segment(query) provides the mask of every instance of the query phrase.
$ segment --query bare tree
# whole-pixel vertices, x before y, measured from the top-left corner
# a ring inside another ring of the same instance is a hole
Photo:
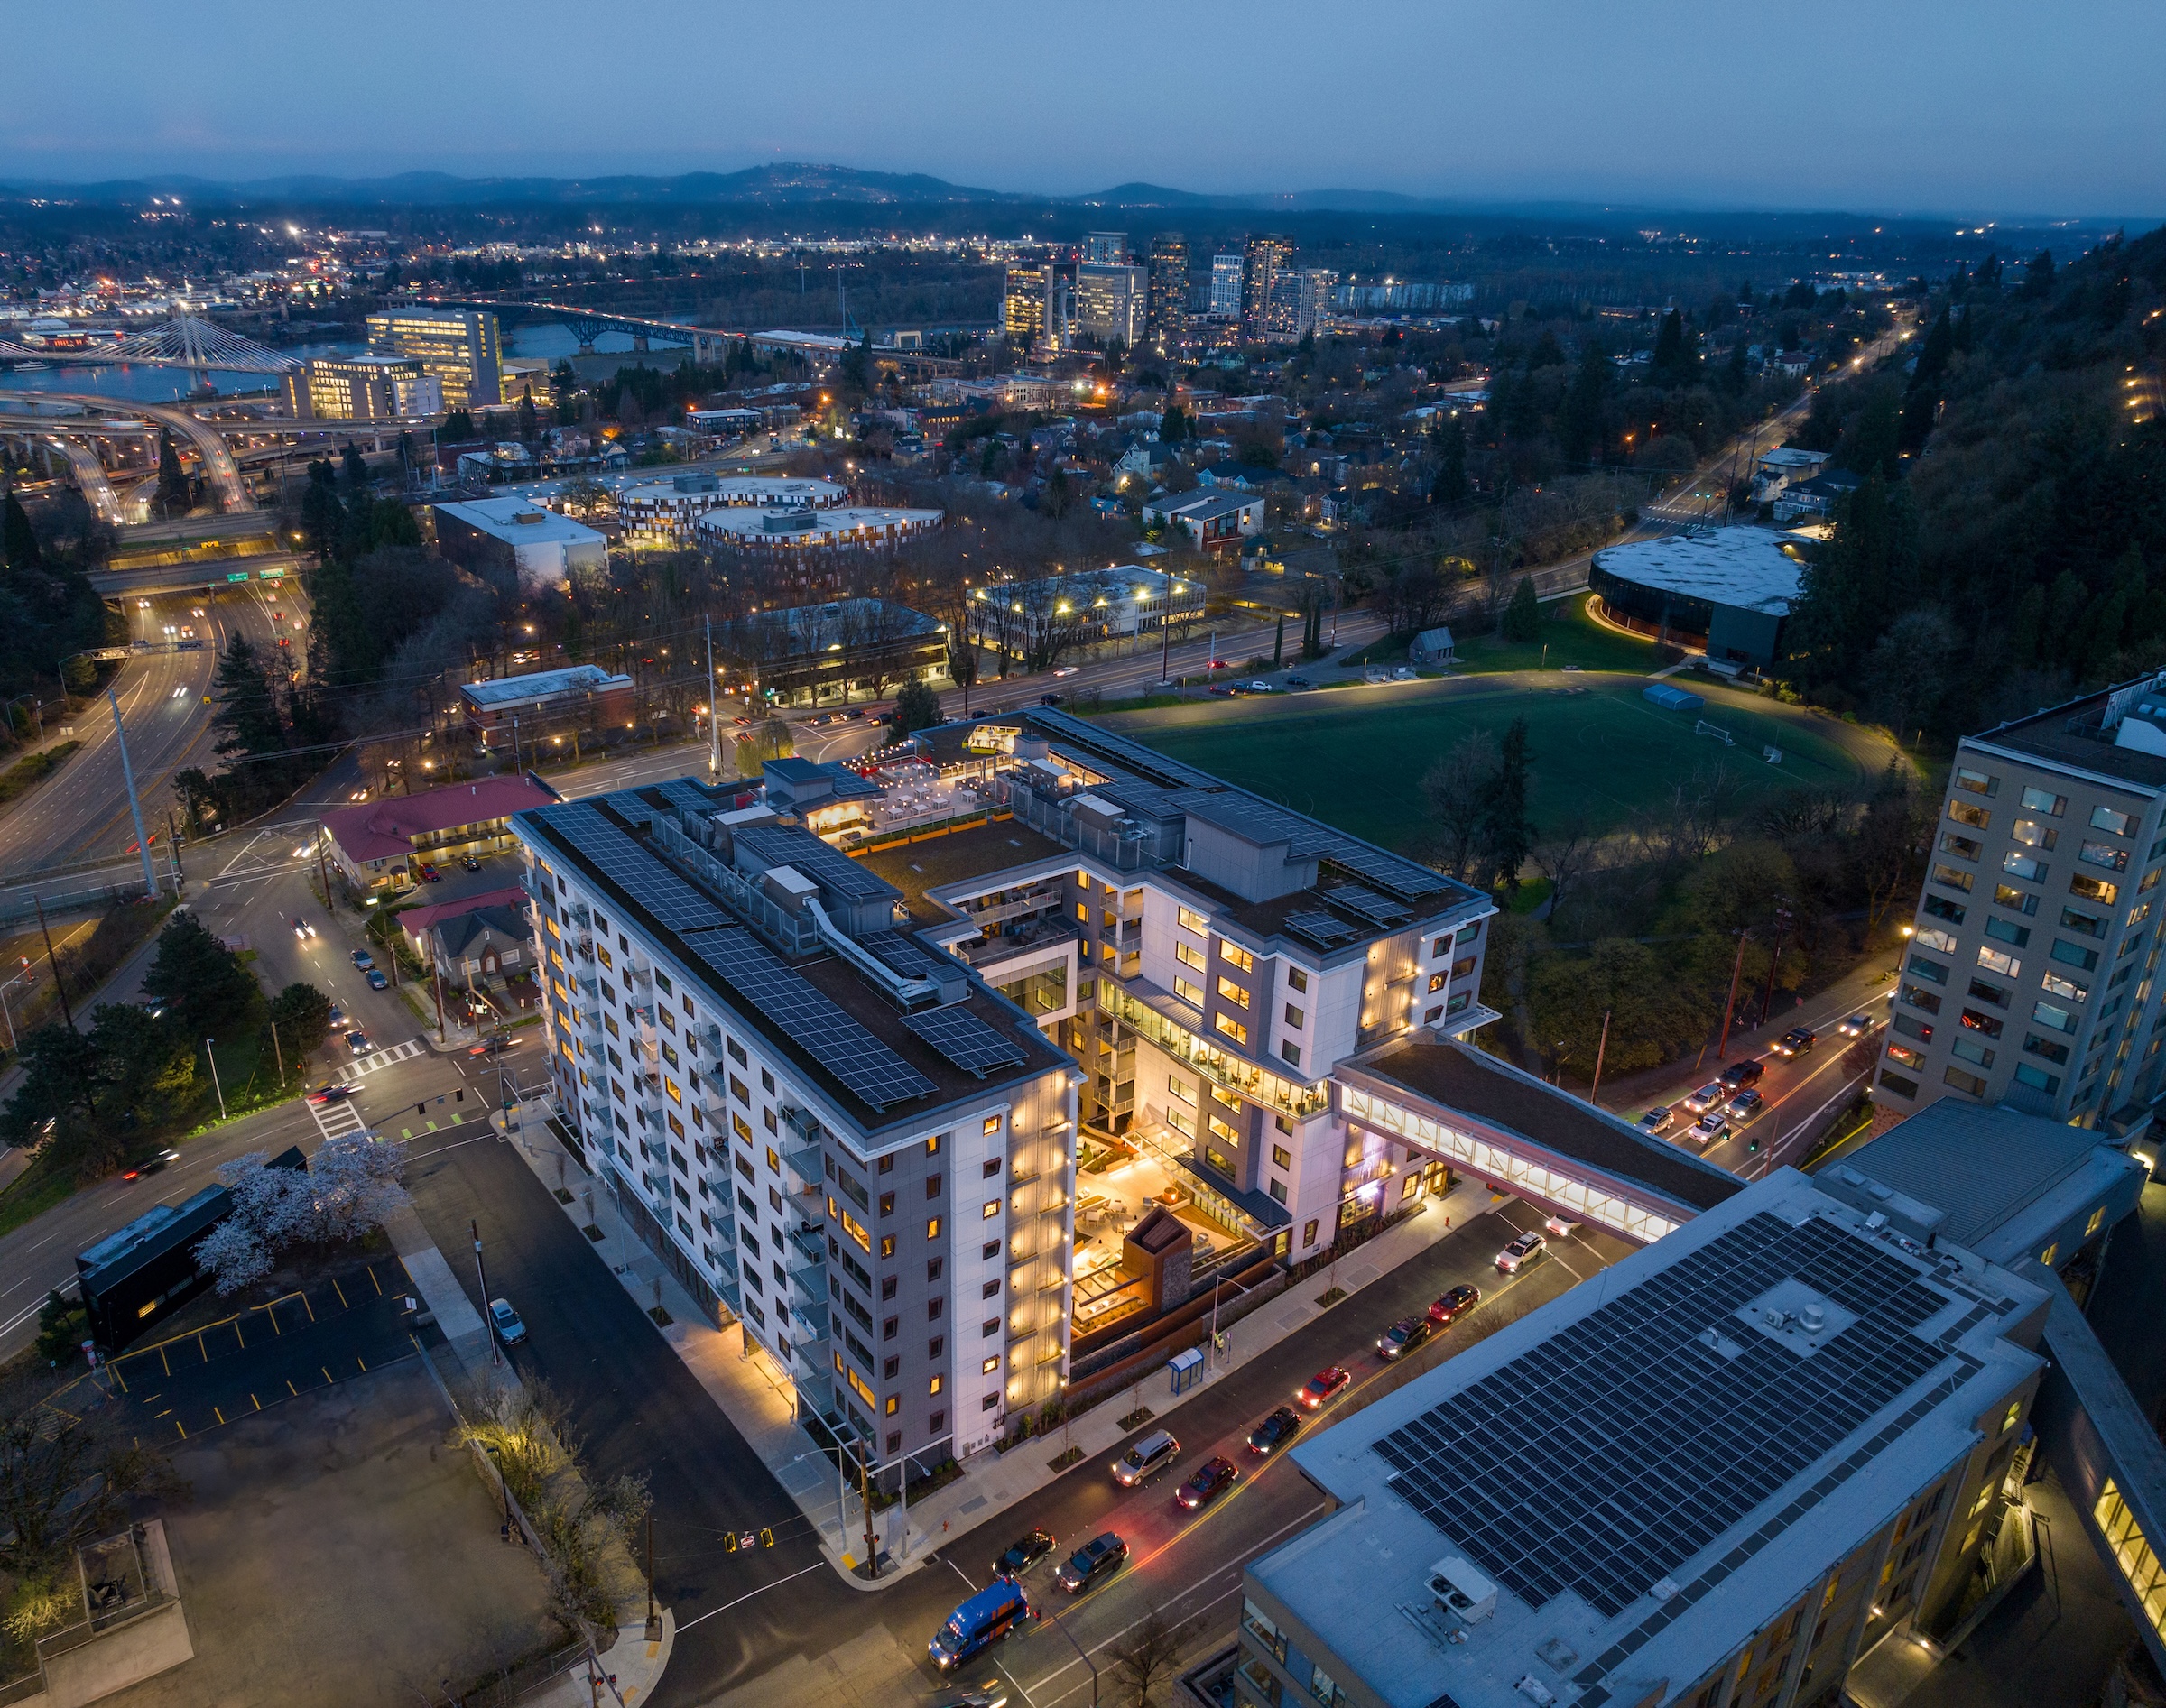
[[[1114,1650],[1110,1673],[1119,1708],[1153,1708],[1159,1688],[1172,1679],[1178,1669],[1180,1652],[1189,1634],[1187,1626],[1169,1626],[1153,1611]]]
[[[117,1528],[127,1520],[127,1498],[140,1492],[177,1491],[181,1487],[162,1453],[139,1445],[119,1418],[108,1413],[103,1393],[86,1384],[65,1408],[50,1404],[42,1384],[19,1377],[0,1385],[0,1570],[29,1579],[52,1571],[72,1548]]]
[[[1530,853],[1536,865],[1550,883],[1550,919],[1556,920],[1580,882],[1599,859],[1599,845],[1590,835],[1583,810],[1575,812],[1563,827],[1536,840]]]

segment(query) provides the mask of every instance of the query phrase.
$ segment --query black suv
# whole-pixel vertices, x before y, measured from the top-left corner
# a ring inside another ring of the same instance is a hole
[[[1054,1545],[1054,1537],[1042,1528],[1034,1528],[1032,1531],[1016,1540],[992,1565],[992,1575],[996,1577],[1018,1575],[1050,1552]]]
[[[1764,1075],[1764,1064],[1757,1059],[1748,1059],[1735,1063],[1724,1068],[1719,1076],[1720,1082],[1735,1088],[1744,1088],[1756,1084]]]
[[[1128,1548],[1125,1539],[1116,1533],[1108,1532],[1101,1535],[1076,1552],[1059,1570],[1058,1580],[1062,1589],[1072,1594],[1078,1594],[1095,1582],[1114,1573],[1127,1559]]]
[[[1251,1431],[1247,1438],[1248,1450],[1262,1455],[1268,1455],[1293,1438],[1301,1430],[1301,1419],[1290,1407],[1282,1406],[1277,1408]]]

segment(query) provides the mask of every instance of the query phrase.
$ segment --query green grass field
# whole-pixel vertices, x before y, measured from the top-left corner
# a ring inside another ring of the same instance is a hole
[[[1538,828],[1563,825],[1580,810],[1596,834],[1615,830],[1636,808],[1659,805],[1676,784],[1721,763],[1736,784],[1738,810],[1790,788],[1857,789],[1881,771],[1893,750],[1874,734],[1800,709],[1711,690],[1699,712],[1671,713],[1643,699],[1645,677],[1550,671],[1198,705],[1111,716],[1107,723],[1157,749],[1387,847],[1410,850],[1422,839],[1426,812],[1418,780],[1460,736],[1480,728],[1500,736],[1515,716],[1529,723],[1532,774],[1531,816]],[[1730,732],[1735,746],[1694,733],[1702,718]],[[1763,762],[1763,744],[1783,750],[1780,767]]]

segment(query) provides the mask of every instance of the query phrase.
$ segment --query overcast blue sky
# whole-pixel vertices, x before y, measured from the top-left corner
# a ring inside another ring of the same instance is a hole
[[[1078,193],[1135,179],[1211,192],[1356,187],[1476,200],[1557,198],[1689,206],[1847,208],[1882,213],[2140,215],[2166,212],[2166,9],[2152,0],[2083,0],[2074,5],[1834,0],[1798,7],[1608,1],[1154,4],[681,4],[675,0],[443,0],[297,7],[111,0],[96,7],[8,5],[0,84],[0,177],[81,180],[162,171],[224,177],[436,169],[464,174],[668,172],[793,159],[935,175],[1002,189]]]

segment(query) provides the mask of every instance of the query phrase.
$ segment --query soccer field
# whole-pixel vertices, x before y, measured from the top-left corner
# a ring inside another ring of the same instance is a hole
[[[1407,850],[1421,839],[1426,814],[1419,780],[1462,735],[1481,728],[1500,738],[1515,716],[1527,721],[1531,752],[1531,817],[1538,828],[1560,826],[1580,811],[1597,835],[1617,828],[1636,808],[1657,806],[1694,772],[1726,768],[1740,810],[1788,788],[1859,789],[1882,771],[1894,750],[1874,734],[1799,709],[1711,688],[1699,711],[1668,712],[1642,698],[1646,678],[1552,673],[1495,676],[1232,701],[1117,715],[1105,720],[1133,738],[1387,847]],[[1702,720],[1729,733],[1733,745],[1695,730]],[[1781,764],[1766,762],[1763,747],[1781,749]]]

